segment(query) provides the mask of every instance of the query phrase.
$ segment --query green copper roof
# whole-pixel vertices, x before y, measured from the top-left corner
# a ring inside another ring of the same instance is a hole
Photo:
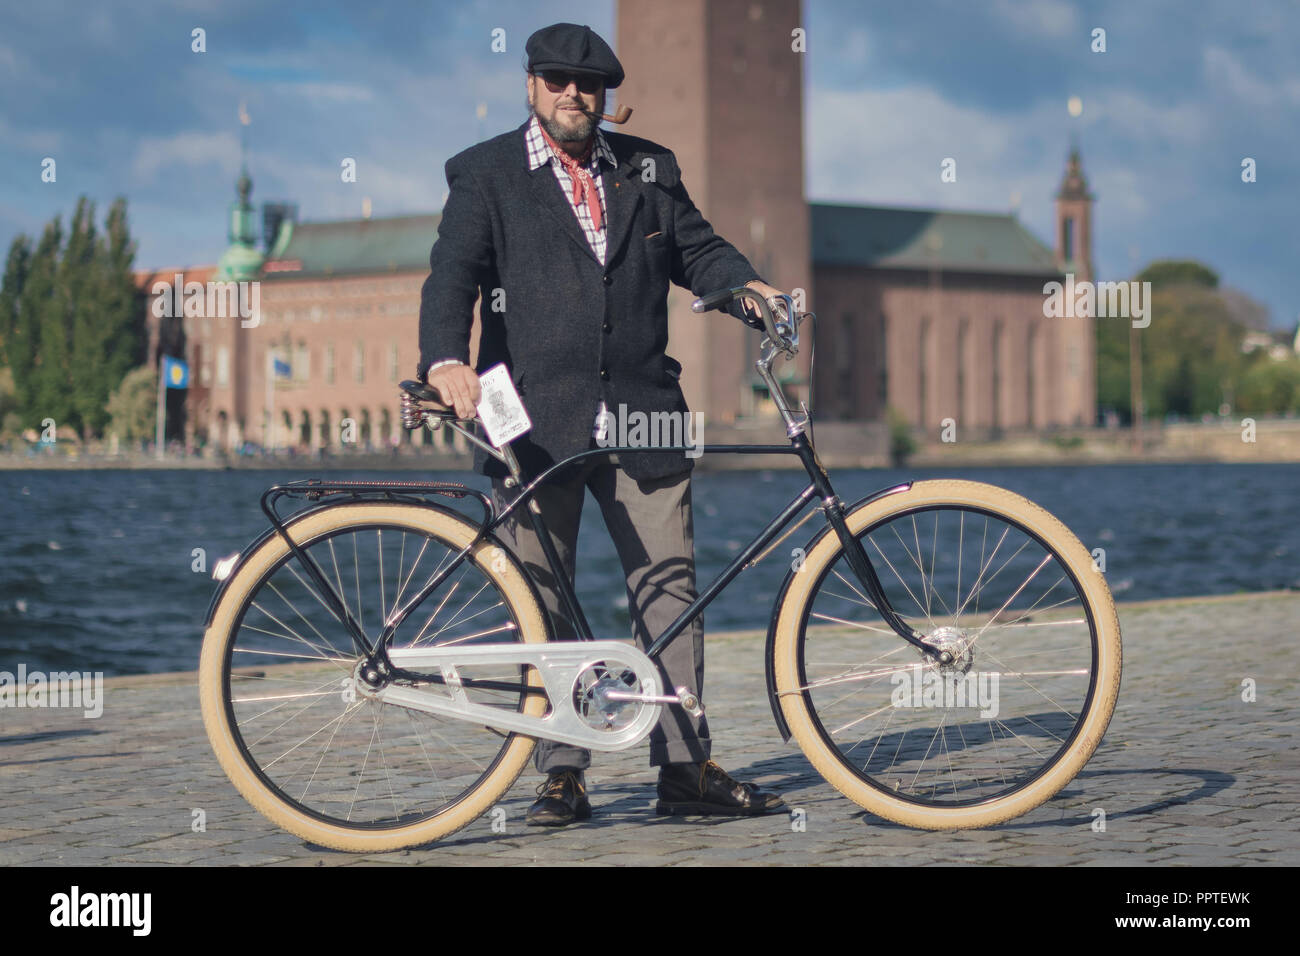
[[[300,222],[293,226],[287,244],[266,262],[266,278],[353,274],[428,270],[430,250],[437,236],[439,214],[423,214],[380,219],[359,219],[320,223]]]
[[[263,262],[263,255],[255,248],[238,244],[234,244],[227,248],[218,261],[216,274],[214,278],[218,281],[251,281],[259,278]]]
[[[1027,275],[1059,275],[1052,251],[1031,234],[1012,215],[868,206],[835,205],[810,203],[812,262],[819,266],[869,266],[878,268],[933,269]]]

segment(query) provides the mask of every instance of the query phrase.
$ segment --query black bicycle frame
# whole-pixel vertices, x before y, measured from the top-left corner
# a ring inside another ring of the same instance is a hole
[[[485,493],[454,483],[382,482],[328,482],[315,480],[272,487],[263,497],[263,510],[326,597],[330,608],[352,635],[357,650],[385,676],[424,682],[442,682],[438,675],[409,672],[390,664],[386,647],[399,626],[463,562],[473,548],[522,508],[541,545],[563,605],[574,622],[577,640],[596,639],[553,545],[544,519],[532,501],[536,491],[560,471],[591,458],[627,452],[673,452],[700,451],[715,454],[791,454],[799,457],[811,481],[697,596],[645,652],[655,660],[689,624],[815,498],[820,499],[823,512],[840,541],[851,569],[882,618],[901,638],[944,664],[945,653],[922,641],[924,636],[906,624],[892,607],[866,552],[847,526],[845,509],[805,433],[792,436],[789,445],[611,446],[581,452],[551,466],[519,490],[500,514]],[[382,496],[385,500],[406,501],[431,506],[422,496],[476,497],[485,510],[475,538],[401,607],[393,610],[376,640],[371,643],[323,573],[293,541],[273,505],[278,496],[304,494],[313,499],[343,495],[359,498]],[[466,683],[493,689],[521,689],[515,685],[494,681],[466,679]],[[911,487],[906,484],[880,490],[872,498]]]

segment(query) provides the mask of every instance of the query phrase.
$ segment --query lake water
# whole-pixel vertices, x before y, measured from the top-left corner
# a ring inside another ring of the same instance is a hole
[[[313,471],[0,471],[0,508],[4,531],[0,551],[0,670],[91,670],[110,675],[196,669],[204,615],[215,585],[209,574],[216,559],[241,549],[266,526],[257,498],[271,484],[313,476]],[[1109,583],[1118,601],[1300,587],[1299,465],[1180,464],[986,469],[836,471],[831,478],[846,503],[907,478],[958,477],[1001,485],[1034,500],[1064,521],[1090,548],[1105,548]],[[694,482],[698,574],[701,587],[807,482],[802,472],[699,472]],[[596,505],[588,498],[579,545],[578,592],[598,637],[629,636],[624,579]],[[767,627],[773,597],[789,565],[790,550],[804,543],[822,523],[814,517],[755,569],[742,574],[705,612],[706,631]],[[373,472],[331,472],[329,479],[412,480],[417,475]],[[484,478],[441,472],[433,476],[485,486]],[[198,547],[205,552],[207,572],[191,570]]]

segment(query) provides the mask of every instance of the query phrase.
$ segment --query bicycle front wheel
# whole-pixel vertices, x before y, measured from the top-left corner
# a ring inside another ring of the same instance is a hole
[[[361,657],[344,625],[311,576],[278,534],[267,539],[235,572],[205,635],[200,667],[201,712],[217,758],[239,792],[270,820],[312,843],[352,851],[382,851],[422,844],[448,835],[475,820],[508,790],[528,761],[535,740],[466,721],[384,703],[361,692],[356,675]],[[359,502],[325,507],[289,525],[287,532],[318,568],[373,643],[394,609],[409,601],[475,537],[476,527],[455,513],[411,504]],[[543,613],[528,578],[506,549],[489,539],[480,542],[442,584],[411,613],[393,635],[391,648],[463,646],[547,640]],[[504,665],[459,668],[457,677],[495,681],[491,688],[457,688],[474,702],[540,717],[546,710],[545,696],[524,689],[541,685],[532,668]],[[427,693],[452,693],[445,685],[420,684]]]
[[[1120,680],[1120,630],[1113,599],[1089,552],[1061,522],[1023,497],[993,486],[963,481],[916,481],[910,489],[867,503],[845,517],[875,568],[891,606],[930,644],[950,651],[953,663],[943,665],[902,639],[884,622],[849,565],[838,537],[830,530],[811,547],[778,609],[772,663],[780,706],[793,735],[818,771],[841,792],[871,813],[917,828],[952,829],[988,826],[1018,816],[1048,800],[1075,776],[1097,747],[1113,713]]]

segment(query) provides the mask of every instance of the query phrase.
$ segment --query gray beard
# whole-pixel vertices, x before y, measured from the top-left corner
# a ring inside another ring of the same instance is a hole
[[[545,119],[530,106],[530,110],[547,134],[557,143],[570,142],[582,142],[591,138],[594,134],[598,121],[585,114],[583,118],[584,122],[573,130],[569,130],[556,122]]]

